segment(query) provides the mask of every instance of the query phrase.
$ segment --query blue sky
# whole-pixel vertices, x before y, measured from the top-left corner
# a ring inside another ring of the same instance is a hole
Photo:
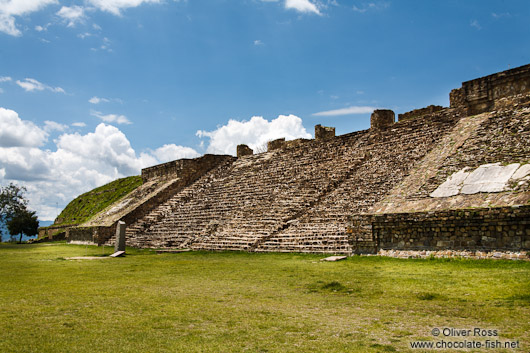
[[[0,185],[14,182],[28,187],[31,205],[42,219],[51,219],[75,196],[116,178],[139,173],[142,167],[178,158],[199,156],[204,153],[235,153],[235,144],[246,143],[255,148],[274,138],[312,137],[314,125],[336,126],[338,134],[369,128],[370,111],[375,108],[389,108],[399,113],[433,104],[448,106],[449,91],[467,80],[530,63],[530,1],[357,1],[335,0],[86,0],[70,1],[52,0],[12,1],[0,0]]]

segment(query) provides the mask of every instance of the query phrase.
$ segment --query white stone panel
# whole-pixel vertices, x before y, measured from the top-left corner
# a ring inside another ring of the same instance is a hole
[[[494,164],[487,164],[481,166],[474,171],[464,180],[464,184],[461,190],[461,194],[473,194],[481,192],[499,192],[504,191],[508,182],[517,169],[520,167],[520,164],[516,163],[505,166],[501,166],[499,162]]]
[[[429,195],[432,197],[448,197],[458,195],[462,187],[464,182],[470,173],[465,171],[469,168],[465,168],[452,175],[442,184],[433,192]]]
[[[498,162],[493,164],[486,164],[479,167],[470,173],[467,167],[452,175],[432,193],[429,195],[432,197],[448,197],[460,194],[474,194],[482,192],[489,193],[506,191],[509,180],[525,182],[524,180],[530,179],[530,164],[521,165],[517,162],[509,165],[503,166]]]
[[[517,180],[522,179],[528,176],[530,176],[530,164],[527,164],[520,166],[518,170],[513,174],[512,179]]]

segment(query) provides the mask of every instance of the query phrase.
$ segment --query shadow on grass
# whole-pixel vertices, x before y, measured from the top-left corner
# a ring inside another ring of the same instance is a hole
[[[518,305],[526,306],[530,306],[530,294],[516,294],[518,295],[513,295],[506,298],[505,299],[508,303],[513,304],[514,304],[517,302]]]

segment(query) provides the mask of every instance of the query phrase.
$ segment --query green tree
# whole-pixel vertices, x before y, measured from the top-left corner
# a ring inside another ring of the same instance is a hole
[[[25,187],[20,187],[13,183],[11,183],[5,187],[0,187],[0,221],[7,222],[11,218],[19,211],[26,209],[28,201],[25,199],[24,194],[27,191]]]
[[[36,235],[38,232],[39,223],[35,211],[28,211],[26,208],[19,210],[7,221],[7,227],[11,235],[20,235],[19,242],[21,244],[23,235],[30,236]]]
[[[38,221],[34,211],[29,211],[27,208],[28,201],[25,197],[26,188],[18,186],[11,182],[8,186],[0,187],[0,222],[6,225],[11,235],[20,235],[20,243],[23,235],[31,236],[37,234],[38,230]]]

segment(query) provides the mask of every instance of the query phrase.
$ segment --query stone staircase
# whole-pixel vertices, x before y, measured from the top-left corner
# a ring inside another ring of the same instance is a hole
[[[439,141],[455,124],[459,118],[451,111],[444,111],[434,115],[428,121],[420,120],[404,121],[380,136],[372,135],[362,144],[356,147],[366,154],[367,158],[338,186],[292,225],[262,242],[256,251],[263,252],[267,251],[332,253],[373,252],[378,245],[370,238],[353,240],[353,235],[347,232],[349,215],[362,213],[384,197],[393,187],[406,177],[413,168],[435,144],[433,142]]]
[[[326,141],[312,140],[264,153],[242,157],[231,163],[221,164],[128,226],[126,233],[128,246],[162,248],[189,248],[197,250],[231,250],[265,252],[305,252],[349,254],[359,249],[359,244],[352,246],[351,234],[347,234],[348,216],[366,210],[384,197],[394,186],[405,178],[413,167],[456,122],[459,116],[446,109],[421,120],[409,120],[397,123],[385,131],[366,130],[336,137]],[[376,246],[367,239],[364,248],[371,249]]]

